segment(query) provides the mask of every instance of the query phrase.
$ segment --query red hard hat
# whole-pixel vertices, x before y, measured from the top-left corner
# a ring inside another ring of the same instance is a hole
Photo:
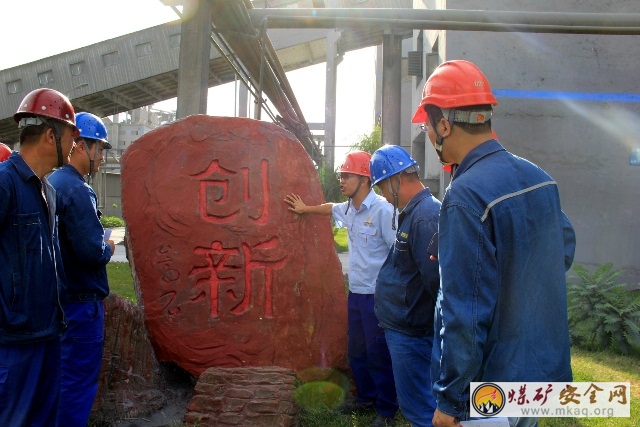
[[[427,119],[427,114],[423,106],[430,104],[445,109],[467,106],[488,104],[497,105],[497,101],[491,90],[488,80],[476,65],[468,61],[462,60],[451,60],[439,65],[427,80],[423,89],[422,100],[413,117],[412,123],[425,123]]]
[[[8,159],[12,152],[12,151],[6,144],[2,143],[0,143],[0,162],[4,161]]]
[[[367,152],[363,151],[355,151],[347,154],[345,159],[343,163],[340,167],[339,172],[350,173],[367,177],[370,177],[370,168],[369,163],[371,158],[371,154]]]
[[[33,91],[26,95],[22,101],[17,111],[13,117],[18,124],[22,118],[27,117],[41,116],[58,120],[63,122],[77,129],[75,123],[75,114],[74,109],[67,97],[61,93],[55,90],[47,88],[41,88]]]

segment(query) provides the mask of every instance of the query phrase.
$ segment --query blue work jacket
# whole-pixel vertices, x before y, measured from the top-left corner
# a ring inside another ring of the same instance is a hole
[[[106,266],[112,255],[111,247],[104,240],[104,230],[97,213],[97,198],[95,192],[84,180],[81,174],[72,165],[66,165],[50,175],[49,180],[56,190],[57,198],[57,212],[59,223],[60,246],[64,269],[63,279],[66,290],[62,297],[62,301],[102,301],[109,293]]]
[[[55,191],[45,178],[41,181],[18,153],[14,151],[6,161],[0,163],[0,344],[14,344],[29,343],[50,340],[57,337],[65,325],[59,297],[61,283],[56,270],[56,262],[60,260],[55,213]]]
[[[433,391],[440,411],[463,420],[468,419],[470,382],[563,382],[572,380],[566,297],[566,272],[572,264],[575,248],[575,234],[570,222],[562,210],[557,185],[547,173],[535,165],[506,151],[497,140],[488,140],[470,151],[460,164],[444,196],[439,221],[439,253],[441,288],[436,309],[436,332],[433,349],[432,368]]]
[[[414,196],[399,215],[395,242],[379,272],[375,292],[375,313],[381,327],[391,329],[412,336],[433,335],[434,308],[439,286],[438,261],[430,260],[428,248],[432,238],[437,231],[440,202],[425,188]]]

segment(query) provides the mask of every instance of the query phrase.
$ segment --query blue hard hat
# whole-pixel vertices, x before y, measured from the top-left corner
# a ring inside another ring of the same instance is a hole
[[[80,133],[80,137],[102,141],[106,150],[112,148],[107,139],[107,129],[101,119],[93,114],[86,112],[80,112],[75,115],[76,125]]]
[[[370,161],[371,185],[375,185],[379,182],[391,176],[399,173],[417,164],[407,151],[398,145],[385,145],[374,152]]]

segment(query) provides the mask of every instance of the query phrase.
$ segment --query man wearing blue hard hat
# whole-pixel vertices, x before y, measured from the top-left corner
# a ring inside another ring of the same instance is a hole
[[[395,145],[385,145],[373,153],[370,163],[371,180],[385,198],[399,212],[395,244],[379,271],[375,291],[375,313],[384,331],[390,353],[399,405],[403,415],[415,427],[431,427],[436,404],[432,393],[429,367],[434,336],[433,322],[435,305],[439,286],[439,261],[430,258],[430,254],[437,254],[437,249],[431,247],[437,232],[440,203],[420,181],[416,161],[402,147]]]
[[[69,326],[62,336],[61,358],[62,362],[61,386],[58,419],[59,426],[86,426],[94,399],[97,393],[103,348],[104,311],[103,300],[109,293],[106,266],[115,250],[114,242],[106,236],[100,220],[96,193],[85,180],[85,176],[92,177],[98,170],[103,158],[103,150],[111,147],[107,140],[107,130],[101,119],[90,113],[83,112],[76,114],[76,122],[79,132],[75,147],[71,153],[69,164],[52,173],[49,179],[56,190],[57,212],[59,223],[60,246],[64,270],[63,278],[65,289],[61,296],[62,306]]]

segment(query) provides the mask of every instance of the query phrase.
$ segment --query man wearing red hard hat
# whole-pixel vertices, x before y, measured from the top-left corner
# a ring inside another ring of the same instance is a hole
[[[332,215],[338,227],[348,228],[349,249],[348,338],[348,357],[356,388],[357,396],[354,402],[346,401],[338,410],[346,414],[357,412],[376,412],[377,416],[372,423],[372,427],[394,426],[394,418],[398,408],[397,398],[390,354],[384,332],[375,314],[374,296],[378,273],[395,240],[395,215],[393,207],[371,189],[370,168],[371,155],[364,151],[355,151],[347,154],[339,170],[341,193],[350,199],[341,203],[326,203],[308,207],[298,195],[290,194],[285,198],[290,210],[298,214],[311,214]]]
[[[77,135],[74,110],[68,99],[56,90],[43,88],[32,91],[22,100],[14,117],[20,129],[20,151],[11,153],[7,160],[0,163],[0,381],[0,426],[56,425],[60,379],[60,334],[64,327],[64,318],[60,303],[60,257],[55,210],[55,191],[45,176],[54,168],[67,163]]]
[[[0,143],[0,162],[4,161],[8,159],[12,152],[12,151],[6,144],[2,143]]]
[[[440,292],[436,305],[435,336],[431,368],[433,391],[438,405],[432,423],[437,427],[450,427],[470,418],[470,382],[564,382],[572,380],[566,298],[566,272],[572,264],[575,248],[575,232],[561,208],[557,184],[545,171],[528,161],[510,153],[492,136],[491,121],[494,106],[498,104],[486,77],[475,64],[461,59],[442,63],[428,79],[424,87],[422,100],[415,113],[413,122],[422,124],[442,163],[458,165],[443,197],[438,226],[439,234]],[[537,418],[509,418],[510,426],[527,427],[537,425]]]

